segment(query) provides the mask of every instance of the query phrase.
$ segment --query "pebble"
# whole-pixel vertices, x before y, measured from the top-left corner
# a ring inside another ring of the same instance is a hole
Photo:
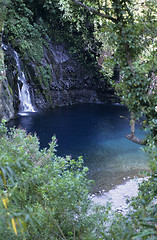
[[[138,184],[142,182],[145,179],[143,178],[134,178],[136,179],[131,179],[127,181],[123,184],[119,185],[114,189],[112,189],[108,192],[102,191],[103,193],[100,195],[95,195],[92,197],[92,201],[97,204],[104,205],[106,205],[107,202],[110,201],[112,205],[112,209],[119,212],[126,213],[128,208],[128,205],[127,200],[131,199],[133,197],[137,196],[138,192]]]

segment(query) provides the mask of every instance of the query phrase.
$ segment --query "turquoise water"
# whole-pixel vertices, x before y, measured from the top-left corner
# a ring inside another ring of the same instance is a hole
[[[20,126],[28,131],[33,133],[36,132],[41,141],[41,148],[47,147],[53,135],[57,137],[58,145],[57,149],[60,156],[71,155],[74,159],[81,155],[83,156],[85,166],[89,168],[88,178],[95,180],[95,184],[92,191],[97,192],[104,189],[107,191],[113,187],[125,181],[123,180],[139,175],[139,171],[148,169],[148,161],[140,146],[126,139],[125,136],[130,133],[129,120],[129,113],[125,107],[118,105],[92,104],[80,104],[71,106],[60,107],[48,112],[38,112],[30,114],[26,116],[18,116],[17,119],[10,121],[9,126]],[[137,125],[137,135],[143,137],[144,135]]]

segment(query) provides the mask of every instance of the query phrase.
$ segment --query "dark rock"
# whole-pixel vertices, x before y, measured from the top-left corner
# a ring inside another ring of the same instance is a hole
[[[71,56],[68,52],[63,45],[58,45],[52,42],[48,42],[49,47],[44,47],[44,55],[40,63],[33,59],[26,57],[20,61],[28,83],[33,104],[39,109],[49,109],[58,106],[69,105],[77,103],[107,102],[116,101],[115,99],[113,90],[108,86],[105,79],[101,76],[97,67],[89,68],[89,66],[84,66]],[[17,87],[18,80],[18,70],[16,64],[14,50],[8,45],[5,54],[5,62],[7,66],[7,79],[9,84],[12,89],[13,93],[13,105],[16,113],[18,110],[19,105],[18,86]]]

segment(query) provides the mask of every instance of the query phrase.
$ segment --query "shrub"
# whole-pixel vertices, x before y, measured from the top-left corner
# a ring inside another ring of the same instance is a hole
[[[106,212],[101,210],[91,210],[91,201],[89,197],[89,191],[90,181],[86,178],[87,168],[83,166],[83,161],[81,156],[76,161],[69,156],[64,158],[56,155],[56,139],[53,137],[48,149],[40,149],[38,139],[36,135],[27,134],[25,130],[12,128],[8,132],[5,126],[1,123],[0,128],[0,141],[1,193],[2,200],[0,204],[1,217],[0,232],[2,239],[77,239],[95,239],[95,234],[99,234],[100,223]]]

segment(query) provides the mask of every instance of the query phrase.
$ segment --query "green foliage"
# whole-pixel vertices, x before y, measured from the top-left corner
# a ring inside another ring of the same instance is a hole
[[[1,34],[4,26],[4,21],[6,17],[6,7],[9,2],[9,0],[0,0],[0,32]]]
[[[40,149],[38,139],[35,135],[27,134],[24,130],[15,128],[8,130],[3,122],[0,126],[0,194],[1,198],[0,207],[1,216],[0,227],[0,234],[3,239],[58,239],[64,239],[68,240],[73,239],[94,240],[109,239],[129,239],[155,239],[157,234],[156,227],[156,204],[155,199],[157,192],[157,150],[153,142],[147,147],[147,151],[150,155],[151,163],[151,170],[148,179],[142,183],[139,189],[139,195],[130,202],[133,210],[124,216],[120,213],[112,213],[110,204],[105,207],[97,206],[93,206],[89,196],[89,192],[90,182],[86,176],[88,168],[84,167],[82,157],[79,157],[76,161],[69,156],[63,157],[57,156],[56,151],[56,139],[53,137],[48,149]]]
[[[62,1],[57,0],[53,1],[44,1],[43,9],[45,9],[47,18],[46,17],[47,24],[48,22],[50,27],[49,29],[49,33],[55,41],[59,43],[63,43],[69,50],[72,55],[82,64],[86,64],[90,68],[93,63],[93,67],[96,62],[96,58],[97,50],[99,47],[99,43],[94,37],[93,32],[94,24],[94,20],[91,15],[82,9],[78,12],[74,12],[76,19],[66,14],[67,10],[67,6],[69,11],[71,10],[68,6],[68,1]],[[74,11],[72,10],[71,14]]]
[[[139,239],[156,239],[157,218],[156,214],[157,210],[155,199],[157,192],[157,114],[156,110],[157,104],[156,87],[150,88],[156,76],[156,6],[156,1],[151,0],[143,2],[139,1],[122,0],[110,1],[83,1],[86,7],[75,1],[70,0],[40,1],[36,5],[36,1],[12,0],[8,10],[8,21],[6,25],[5,32],[11,44],[20,50],[24,58],[26,53],[33,61],[39,64],[38,68],[45,77],[39,80],[48,88],[50,70],[47,66],[43,68],[39,65],[43,54],[44,38],[48,32],[60,42],[64,39],[77,57],[78,53],[85,62],[95,58],[99,47],[98,41],[103,43],[102,50],[105,50],[104,59],[102,66],[102,71],[107,74],[111,82],[124,104],[128,106],[130,110],[134,112],[136,119],[144,115],[143,127],[149,128],[148,146],[147,150],[150,157],[150,171],[148,180],[141,185],[138,197],[133,199],[131,204],[133,208],[125,217],[120,214],[109,216],[109,209],[98,207],[92,210],[88,192],[89,182],[86,177],[87,169],[82,166],[83,162],[81,157],[76,161],[67,156],[63,158],[56,155],[56,140],[53,138],[49,148],[40,150],[37,136],[27,135],[24,130],[13,129],[8,132],[4,125],[0,125],[0,179],[1,188],[0,195],[2,200],[0,204],[1,217],[0,228],[0,233],[3,239],[81,239],[85,240],[106,239]],[[116,83],[112,81],[112,72],[115,64],[120,65],[120,81]],[[41,10],[37,14],[36,8]],[[86,54],[82,54],[84,47]]]
[[[106,232],[106,239],[127,240],[131,240],[129,239],[136,240],[146,240],[150,239],[155,240],[157,236],[157,204],[156,200],[157,192],[157,148],[152,141],[147,148],[145,148],[146,152],[149,153],[150,161],[150,172],[147,176],[139,186],[138,196],[131,199],[130,202],[130,209],[125,216],[118,212],[113,218],[110,225]]]
[[[157,13],[157,2],[153,0],[147,1],[114,0],[106,1],[93,1],[89,0],[82,2],[75,0],[68,0],[70,1],[61,0],[59,3],[61,7],[60,8],[64,13],[65,17],[69,19],[73,22],[77,22],[81,26],[86,23],[84,22],[85,16],[91,15],[94,19],[94,26],[93,30],[95,37],[103,43],[102,48],[102,53],[100,53],[100,57],[104,58],[104,62],[102,64],[102,72],[108,77],[111,84],[115,89],[117,94],[121,99],[122,103],[128,107],[130,111],[134,113],[134,120],[138,120],[142,116],[147,117],[144,126],[151,126],[150,129],[153,135],[155,136],[156,131],[152,123],[155,116],[156,120],[156,114],[154,110],[157,102],[156,98],[157,94],[156,79],[157,72],[156,71],[156,43]],[[120,82],[114,82],[112,76],[114,65],[118,65],[120,70]],[[80,11],[84,11],[83,18]],[[154,83],[154,89],[152,89],[152,84]]]
[[[143,181],[139,188],[139,193],[137,198],[134,198],[131,204],[134,208],[135,210],[136,211],[132,213],[132,217],[133,219],[136,215],[136,228],[140,228],[136,235],[133,239],[156,239],[157,235],[157,204],[156,200],[157,192],[157,149],[153,142],[149,142],[149,147],[145,148],[148,153],[150,158],[150,172],[147,180]]]
[[[40,63],[43,52],[42,46],[46,44],[45,38],[49,39],[48,38],[48,34],[56,42],[65,44],[69,48],[70,52],[77,56],[82,63],[89,64],[89,59],[95,60],[96,49],[98,48],[99,43],[96,42],[93,35],[93,19],[90,15],[83,11],[80,11],[79,17],[81,18],[81,21],[72,21],[66,18],[63,9],[59,0],[53,1],[39,1],[41,2],[31,1],[17,0],[11,2],[8,8],[8,20],[5,27],[5,34],[7,37],[7,41],[9,41],[13,47],[19,49],[24,56],[27,51],[28,56],[36,60]]]
[[[76,161],[69,156],[64,158],[56,155],[56,139],[53,137],[48,149],[39,150],[39,142],[36,136],[27,135],[25,131],[20,129],[12,129],[8,132],[7,128],[2,123],[0,126],[0,167],[1,187],[0,194],[2,198],[0,205],[1,216],[0,231],[2,239],[26,239],[69,239],[95,239],[99,222],[93,224],[93,218],[96,219],[95,212],[91,208],[91,201],[89,197],[89,193],[90,181],[86,179],[87,168],[82,166],[83,161],[81,156]],[[104,208],[103,216],[108,214]],[[99,213],[97,218],[100,219]]]
[[[99,46],[98,42],[94,40],[93,29],[93,19],[89,14],[87,17],[84,11],[79,12],[82,19],[79,24],[77,21],[71,21],[64,17],[64,11],[62,11],[58,0],[50,2],[51,1],[44,1],[14,0],[16,1],[11,1],[7,9],[7,20],[5,26],[4,34],[6,42],[10,43],[13,48],[17,51],[23,63],[25,70],[25,72],[29,79],[34,82],[35,87],[45,98],[49,102],[53,105],[50,92],[49,91],[51,81],[53,81],[52,77],[52,73],[49,66],[43,60],[43,56],[46,60],[45,51],[50,49],[49,43],[54,41],[55,43],[63,45],[76,60],[82,65],[86,64],[87,71],[91,71],[91,67],[93,70],[93,74],[96,79],[100,75],[95,65],[97,49]],[[34,69],[30,78],[29,67],[32,64]]]
[[[14,48],[18,48],[20,51],[23,57],[28,57],[31,59],[35,60],[40,63],[41,59],[43,55],[43,43],[41,35],[41,31],[42,25],[43,24],[42,19],[38,20],[40,25],[35,24],[30,24],[29,19],[26,17],[17,15],[13,17],[15,18],[9,18],[11,19],[7,21],[7,24],[5,28],[5,34],[10,37],[8,37],[8,41],[12,44]]]

